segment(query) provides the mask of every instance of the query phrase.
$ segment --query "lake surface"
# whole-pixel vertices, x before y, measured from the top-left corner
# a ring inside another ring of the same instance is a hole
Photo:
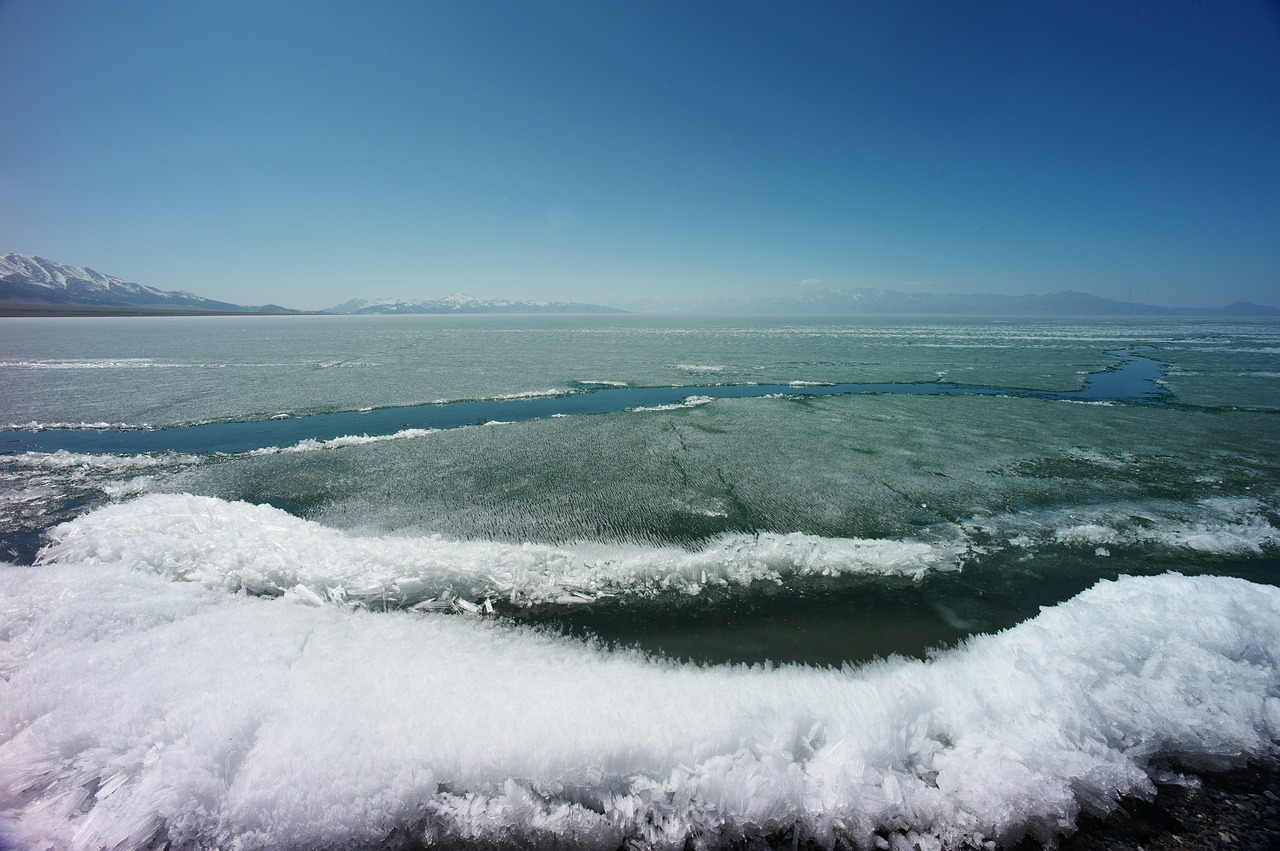
[[[148,842],[385,846],[399,841],[558,842],[585,847],[762,841],[960,843],[1052,833],[1161,772],[1230,764],[1280,735],[1280,322],[829,319],[609,317],[293,317],[0,320],[0,543],[6,688],[29,695],[0,728],[0,751],[29,768],[1,773],[7,817],[18,835],[68,837],[91,817],[95,838]]]

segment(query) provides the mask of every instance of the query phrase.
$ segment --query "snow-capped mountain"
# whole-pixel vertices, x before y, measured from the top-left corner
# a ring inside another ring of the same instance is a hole
[[[141,308],[209,311],[216,312],[294,312],[274,305],[251,307],[212,300],[185,291],[167,291],[123,280],[90,268],[64,264],[31,255],[8,253],[0,256],[0,302],[21,303],[38,305],[79,306],[114,308]]]
[[[354,298],[332,307],[321,309],[320,313],[333,314],[354,314],[366,309],[385,306],[392,306],[400,303],[400,300],[391,298],[375,299],[368,299]]]
[[[517,314],[542,313],[559,314],[582,313],[620,313],[625,311],[594,304],[550,301],[516,301],[504,299],[482,299],[462,293],[456,293],[445,297],[433,300],[411,301],[385,298],[379,299],[355,299],[324,309],[321,313],[340,314],[480,314],[504,313]]]

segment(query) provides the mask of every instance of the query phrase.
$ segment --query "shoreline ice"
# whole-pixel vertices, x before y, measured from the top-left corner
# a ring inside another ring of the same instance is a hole
[[[1153,778],[1174,770],[1217,770],[1272,753],[1280,737],[1280,590],[1229,578],[1169,575],[1106,581],[1004,633],[977,637],[924,661],[899,659],[847,668],[703,666],[665,662],[494,622],[401,612],[375,613],[249,597],[106,564],[0,568],[0,834],[28,848],[142,848],[163,840],[175,847],[329,847],[384,844],[393,830],[409,838],[501,847],[615,848],[627,842],[656,848],[719,847],[786,831],[814,843],[942,849],[1068,834],[1080,813],[1106,814],[1122,796],[1153,794]]]

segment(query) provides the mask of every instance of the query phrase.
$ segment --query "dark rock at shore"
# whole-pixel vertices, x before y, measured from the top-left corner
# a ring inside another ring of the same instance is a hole
[[[1161,785],[1154,801],[1124,800],[1120,808],[1104,819],[1082,816],[1077,832],[1059,844],[1060,851],[1188,851],[1202,849],[1240,849],[1244,851],[1280,851],[1280,760],[1254,763],[1229,772],[1203,775],[1199,786]],[[1038,843],[1028,842],[1018,846],[1016,851],[1032,851],[1041,847]]]

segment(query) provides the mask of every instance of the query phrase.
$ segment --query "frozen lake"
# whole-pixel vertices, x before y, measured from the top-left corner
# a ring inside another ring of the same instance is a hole
[[[72,848],[108,845],[389,847],[401,839],[585,846],[723,844],[744,840],[873,843],[896,836],[921,848],[1061,833],[1081,811],[1100,812],[1175,770],[1215,769],[1267,751],[1280,729],[1280,323],[1197,321],[782,320],[621,317],[335,317],[0,320],[0,614],[0,819],[16,837]]]

